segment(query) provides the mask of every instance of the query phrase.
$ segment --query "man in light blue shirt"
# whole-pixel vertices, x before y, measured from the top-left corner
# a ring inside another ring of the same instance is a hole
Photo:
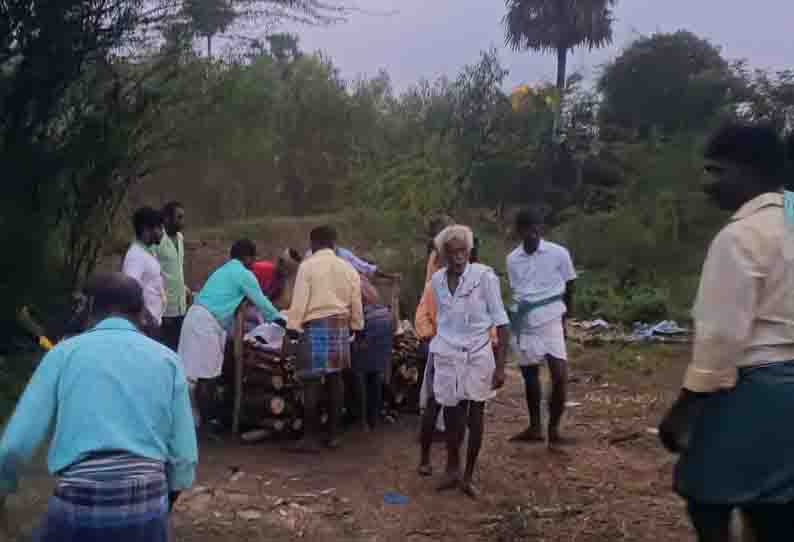
[[[86,291],[93,300],[92,321],[96,323],[89,331],[60,343],[43,358],[20,400],[0,442],[0,496],[15,491],[20,470],[47,436],[50,428],[54,429],[48,457],[48,466],[51,473],[58,476],[55,493],[50,502],[43,531],[45,540],[102,539],[103,529],[119,534],[119,530],[138,528],[147,540],[166,540],[168,501],[193,484],[198,457],[195,431],[192,421],[187,382],[175,352],[143,335],[138,328],[144,308],[142,289],[136,280],[119,273],[97,275]],[[147,492],[132,491],[139,484],[146,484]],[[144,538],[120,536],[125,540],[140,540]],[[102,522],[92,520],[101,516]]]
[[[234,243],[230,255],[230,260],[211,274],[188,311],[183,324],[178,349],[188,379],[195,388],[197,406],[202,416],[196,418],[197,425],[200,418],[212,420],[215,414],[212,401],[211,382],[221,375],[228,331],[232,328],[235,313],[243,301],[247,300],[255,305],[266,321],[274,321],[286,327],[286,323],[277,310],[263,293],[256,277],[250,269],[256,259],[256,245],[250,240],[244,239]]]

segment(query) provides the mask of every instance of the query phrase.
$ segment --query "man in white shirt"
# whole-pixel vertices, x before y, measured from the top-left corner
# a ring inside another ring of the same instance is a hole
[[[551,446],[565,443],[559,432],[559,425],[564,412],[567,392],[567,354],[565,340],[564,321],[573,302],[573,282],[577,277],[568,249],[542,239],[542,217],[535,210],[523,210],[516,216],[516,231],[523,243],[507,256],[507,272],[513,295],[513,305],[510,313],[513,336],[511,341],[525,380],[527,403],[530,423],[529,428],[510,439],[515,442],[532,442],[545,440],[541,425],[541,399],[540,364],[548,363],[552,384],[552,391],[549,404],[548,441]]]
[[[163,220],[160,212],[150,207],[142,207],[135,212],[132,219],[135,235],[135,239],[126,253],[122,266],[122,273],[135,279],[143,289],[145,307],[142,328],[146,334],[155,339],[159,338],[163,315],[165,309],[166,297],[160,263],[152,252],[152,247],[160,243],[163,235]]]
[[[712,241],[705,260],[693,311],[695,334],[691,362],[686,371],[680,395],[659,427],[660,439],[669,450],[680,455],[674,471],[674,491],[687,500],[687,510],[700,542],[729,540],[733,510],[741,510],[757,541],[788,541],[794,539],[794,434],[789,429],[794,413],[794,193],[781,189],[788,175],[785,150],[776,130],[770,126],[729,123],[720,128],[705,146],[703,190],[720,209],[734,214]]]

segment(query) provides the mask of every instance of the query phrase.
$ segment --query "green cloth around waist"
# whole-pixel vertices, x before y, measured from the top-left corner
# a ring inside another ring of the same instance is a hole
[[[555,302],[563,300],[563,295],[557,295],[534,302],[529,302],[525,301],[519,302],[516,310],[508,310],[508,317],[510,320],[510,326],[513,334],[518,335],[520,334],[522,323],[532,311]]]

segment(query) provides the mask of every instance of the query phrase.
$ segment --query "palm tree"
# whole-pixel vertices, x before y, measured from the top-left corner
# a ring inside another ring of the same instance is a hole
[[[557,77],[556,86],[562,98],[566,85],[567,54],[576,47],[600,48],[612,42],[613,7],[618,0],[506,0],[507,14],[502,21],[505,27],[506,44],[515,50],[531,50],[545,52],[557,52]]]

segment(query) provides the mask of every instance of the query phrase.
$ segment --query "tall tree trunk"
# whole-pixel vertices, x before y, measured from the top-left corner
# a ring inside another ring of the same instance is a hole
[[[212,34],[208,34],[207,37],[207,55],[208,59],[212,59]]]
[[[566,81],[567,61],[568,47],[559,47],[557,50],[557,77],[556,86],[561,97],[565,91]]]
[[[555,111],[554,126],[553,132],[555,139],[559,136],[561,129],[563,104],[566,87],[567,55],[568,53],[568,47],[558,47],[557,52],[557,79],[556,86],[558,93],[557,110]]]

